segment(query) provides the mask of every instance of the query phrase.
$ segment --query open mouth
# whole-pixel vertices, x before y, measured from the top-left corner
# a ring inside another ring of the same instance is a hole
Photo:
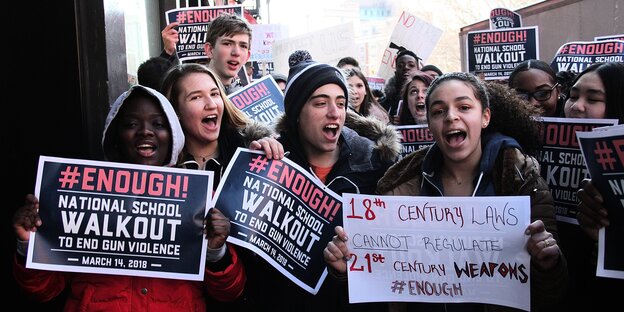
[[[156,151],[156,146],[150,143],[142,143],[144,144],[140,144],[136,147],[139,154],[140,155],[143,157],[150,157],[154,155]]]
[[[210,127],[216,127],[217,123],[217,115],[215,114],[211,115],[209,115],[205,117],[202,119],[202,123],[206,124]]]
[[[337,124],[328,124],[323,128],[323,132],[327,134],[331,137],[333,137],[337,136],[339,127]]]
[[[240,63],[237,61],[228,61],[227,64],[234,70],[238,67]]]
[[[466,132],[459,130],[453,130],[449,132],[445,135],[445,139],[448,144],[452,146],[458,145],[462,143],[466,138],[467,135]]]

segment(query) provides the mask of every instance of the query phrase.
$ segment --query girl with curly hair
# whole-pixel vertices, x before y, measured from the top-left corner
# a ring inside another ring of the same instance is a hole
[[[539,122],[531,118],[534,114],[534,108],[525,104],[516,95],[504,86],[483,83],[472,74],[464,73],[447,73],[432,81],[425,99],[429,128],[435,140],[433,145],[412,153],[388,169],[377,185],[377,193],[386,195],[409,196],[530,196],[531,223],[526,230],[527,237],[526,250],[531,258],[531,310],[539,310],[556,306],[563,294],[567,281],[567,265],[558,245],[557,229],[553,199],[547,184],[541,176],[537,160],[525,152],[536,150],[539,133]],[[347,265],[343,257],[349,255],[346,244],[347,235],[342,227],[337,227],[335,236],[324,251],[325,259],[331,269],[339,273],[346,272]],[[446,304],[432,303],[420,303],[406,304],[392,303],[392,310],[407,310],[446,311]],[[482,304],[461,303],[461,311],[482,311],[493,309]]]

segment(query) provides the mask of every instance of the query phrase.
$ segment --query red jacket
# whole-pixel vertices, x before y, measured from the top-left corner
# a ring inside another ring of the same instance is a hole
[[[233,262],[223,271],[217,273],[205,269],[204,282],[156,278],[95,274],[58,272],[28,269],[16,258],[14,262],[14,275],[19,286],[39,301],[49,301],[61,293],[68,286],[72,287],[65,306],[64,311],[206,311],[205,295],[209,295],[220,301],[232,301],[242,294],[246,280],[246,276],[242,263],[232,246],[227,245]]]

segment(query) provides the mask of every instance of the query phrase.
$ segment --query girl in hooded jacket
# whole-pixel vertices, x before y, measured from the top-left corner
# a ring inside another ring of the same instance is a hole
[[[14,219],[14,227],[18,240],[18,250],[14,263],[14,275],[20,287],[39,301],[48,301],[59,295],[69,286],[70,290],[64,311],[207,311],[206,295],[219,300],[234,300],[243,290],[246,278],[241,262],[234,256],[228,257],[214,252],[206,256],[207,262],[203,281],[197,281],[85,273],[71,273],[29,269],[25,268],[25,258],[30,232],[43,225],[37,213],[39,206],[38,199],[32,194],[27,196],[25,205],[16,212]],[[179,121],[169,101],[157,91],[140,85],[135,85],[118,97],[112,106],[106,119],[102,142],[105,157],[110,161],[157,166],[170,166],[175,165],[185,140]],[[211,209],[205,219],[208,248],[214,250],[221,250],[229,233],[229,220],[216,209]]]

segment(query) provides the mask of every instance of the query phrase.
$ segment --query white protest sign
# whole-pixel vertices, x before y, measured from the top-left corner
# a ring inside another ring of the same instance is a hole
[[[528,238],[524,232],[530,222],[530,200],[529,196],[483,197],[445,197],[383,196],[343,194],[343,223],[349,239],[347,243],[352,256],[347,264],[348,271],[349,299],[351,303],[388,301],[423,302],[473,302],[495,304],[530,310],[530,256],[524,247]]]
[[[281,39],[284,33],[282,25],[274,24],[253,24],[251,25],[253,33],[251,48],[251,53],[249,61],[260,61],[269,62],[273,61],[272,50],[273,43],[277,40]]]
[[[379,70],[377,76],[388,79],[394,75],[395,67],[395,62],[396,56],[400,47],[413,51],[424,63],[428,59],[442,34],[442,30],[430,24],[407,12],[403,11],[398,21],[390,38],[390,41],[383,54]]]
[[[288,58],[293,51],[300,50],[307,50],[315,61],[335,65],[342,58],[346,56],[350,56],[354,57],[358,55],[358,50],[355,41],[355,35],[353,23],[343,24],[298,36],[281,40],[276,40],[273,44],[272,56],[275,67],[275,72],[287,74],[289,71]]]

